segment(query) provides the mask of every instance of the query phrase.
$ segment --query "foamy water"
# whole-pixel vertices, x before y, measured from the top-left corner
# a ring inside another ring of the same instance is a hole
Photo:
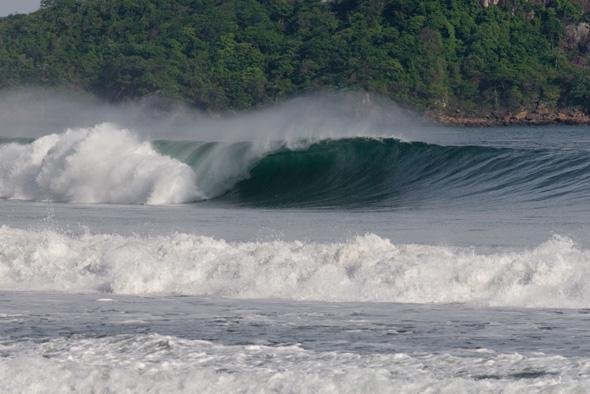
[[[370,234],[357,237],[347,242],[330,244],[293,242],[231,242],[187,234],[151,237],[108,235],[87,235],[70,236],[53,231],[31,231],[2,227],[0,231],[0,289],[26,291],[36,290],[72,292],[111,292],[117,294],[165,294],[210,295],[239,298],[279,298],[297,300],[397,302],[416,303],[452,303],[456,302],[525,307],[590,307],[590,251],[578,248],[569,238],[556,237],[532,249],[481,254],[476,249],[421,245],[396,245],[386,239]]]
[[[197,189],[195,173],[187,165],[158,153],[154,150],[149,142],[142,142],[132,133],[109,124],[103,124],[93,128],[69,130],[62,134],[52,134],[40,138],[30,144],[9,143],[0,146],[0,198],[46,201],[97,203],[132,203],[165,204],[189,202],[204,198]]]
[[[590,359],[543,355],[499,354],[486,349],[457,356],[446,354],[408,354],[362,355],[351,353],[309,351],[297,346],[226,346],[204,341],[192,341],[168,336],[148,335],[90,339],[56,339],[39,345],[32,342],[5,345],[0,348],[4,356],[0,361],[0,383],[6,392],[60,392],[66,387],[73,392],[94,392],[98,391],[166,393],[170,392],[231,393],[238,392],[251,393],[270,392],[293,393],[299,392],[340,393],[438,392],[451,393],[461,392],[518,393],[524,390],[572,392],[582,392],[590,389]]]

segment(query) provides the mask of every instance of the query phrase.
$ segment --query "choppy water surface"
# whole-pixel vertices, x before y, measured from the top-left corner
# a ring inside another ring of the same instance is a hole
[[[36,138],[0,140],[0,381],[9,392],[45,390],[161,392],[290,392],[509,391],[586,391],[590,385],[589,321],[590,295],[590,128],[578,127],[475,129],[422,129],[409,135],[274,139],[231,142],[160,139],[154,142],[109,123]]]

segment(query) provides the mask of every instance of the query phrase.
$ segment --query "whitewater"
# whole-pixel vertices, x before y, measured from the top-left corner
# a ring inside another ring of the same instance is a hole
[[[587,127],[553,126],[529,128],[442,128],[418,122],[389,103],[374,102],[365,97],[307,97],[261,111],[215,118],[182,108],[170,115],[156,111],[147,102],[117,107],[61,97],[22,93],[6,95],[0,105],[0,383],[4,393],[69,392],[234,392],[395,393],[442,392],[586,392],[590,387],[590,237],[590,141]]]
[[[571,239],[556,237],[530,250],[508,253],[479,254],[472,249],[419,245],[394,245],[390,241],[371,234],[361,236],[344,243],[326,244],[276,241],[231,243],[207,237],[184,234],[154,237],[125,237],[113,235],[85,235],[72,237],[51,231],[34,232],[0,227],[0,287],[5,290],[87,292],[122,294],[166,294],[215,296],[237,298],[271,298],[299,300],[423,303],[474,303],[486,305],[590,308],[590,268],[587,263],[590,259],[590,251],[577,248]]]

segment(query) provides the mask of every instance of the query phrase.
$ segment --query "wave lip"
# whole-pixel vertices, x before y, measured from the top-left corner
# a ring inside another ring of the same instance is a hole
[[[118,235],[91,235],[71,236],[51,231],[29,231],[0,227],[0,288],[4,290],[82,292],[110,292],[118,294],[175,294],[219,296],[234,298],[278,298],[296,300],[422,303],[470,303],[495,306],[590,308],[590,251],[577,248],[569,238],[556,237],[531,250],[511,251],[483,254],[472,249],[421,245],[394,245],[390,241],[371,234],[357,237],[347,242],[330,244],[291,242],[228,242],[207,237],[186,234],[152,237],[126,237]]]
[[[169,204],[189,202],[204,198],[197,189],[195,173],[185,164],[160,154],[154,150],[150,143],[142,142],[132,133],[109,124],[104,124],[88,129],[69,130],[62,134],[52,134],[38,139],[29,144],[9,143],[0,146],[0,198],[27,200],[90,203],[126,203]]]

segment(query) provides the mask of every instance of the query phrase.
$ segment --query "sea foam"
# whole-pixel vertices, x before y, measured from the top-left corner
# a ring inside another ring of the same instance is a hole
[[[468,303],[497,306],[538,307],[590,307],[590,251],[577,247],[570,239],[556,236],[535,248],[515,251],[500,250],[494,253],[483,253],[474,249],[409,244],[399,245],[373,234],[359,236],[343,243],[263,242],[232,242],[188,234],[174,234],[163,236],[129,236],[102,234],[69,235],[50,230],[31,231],[5,227],[0,227],[0,289],[26,291],[96,292],[122,294],[176,294],[218,296],[236,298],[277,298],[297,300],[422,303]]]
[[[178,392],[195,393],[275,393],[355,393],[362,392],[381,393],[462,392],[517,393],[525,391],[558,392],[586,392],[589,387],[588,372],[590,361],[586,358],[570,358],[540,354],[530,355],[497,353],[490,350],[465,352],[461,355],[445,354],[357,354],[341,352],[321,352],[306,350],[298,346],[281,346],[273,347],[253,345],[231,346],[159,335],[137,335],[100,338],[60,338],[38,343],[30,342],[6,343],[1,346],[3,356],[0,360],[0,383],[6,393],[41,392],[61,392],[66,388],[73,392],[142,392],[159,393]]]
[[[28,200],[91,203],[128,203],[171,204],[187,202],[205,198],[197,188],[196,175],[187,164],[157,153],[149,142],[143,142],[131,132],[110,124],[102,124],[92,128],[69,130],[61,134],[53,134],[42,137],[29,144],[8,143],[0,146],[0,198]]]

